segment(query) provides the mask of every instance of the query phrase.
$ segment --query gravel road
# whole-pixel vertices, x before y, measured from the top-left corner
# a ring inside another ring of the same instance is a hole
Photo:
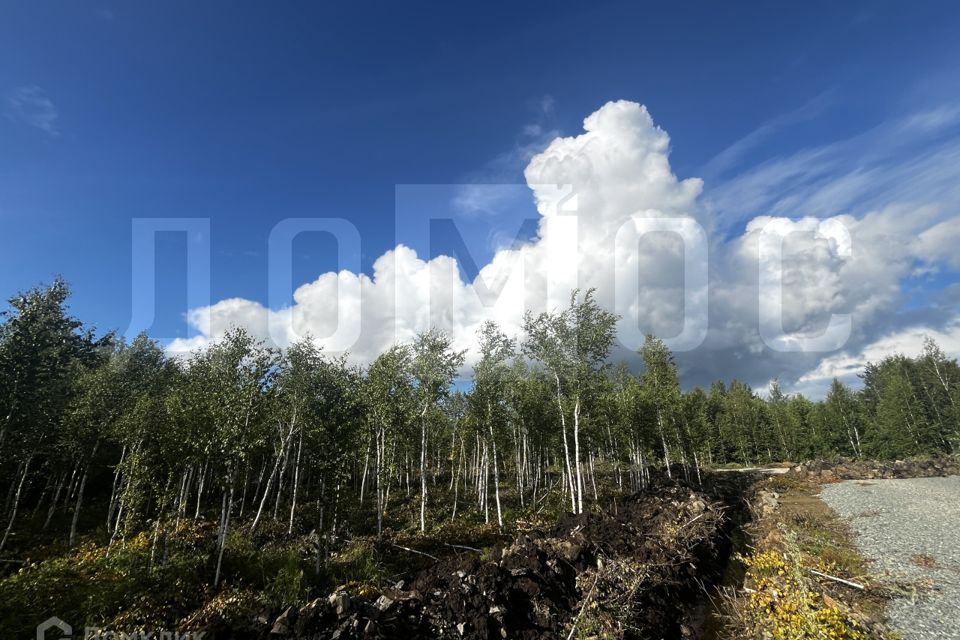
[[[907,640],[960,639],[960,476],[942,478],[848,481],[823,486],[821,497],[835,511],[850,522],[862,555],[871,560],[875,574],[899,583],[917,585],[916,595],[895,599],[889,608],[890,625]]]

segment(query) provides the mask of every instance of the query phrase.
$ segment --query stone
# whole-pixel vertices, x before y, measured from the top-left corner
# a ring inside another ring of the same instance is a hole
[[[336,592],[329,597],[329,603],[335,610],[338,617],[341,617],[350,610],[351,602],[350,598],[345,592]]]
[[[284,611],[275,621],[270,633],[273,635],[288,635],[292,632],[293,624],[296,618],[296,614],[292,606],[284,610]]]
[[[760,491],[758,494],[758,504],[761,515],[768,515],[776,511],[779,506],[778,494],[774,492]]]

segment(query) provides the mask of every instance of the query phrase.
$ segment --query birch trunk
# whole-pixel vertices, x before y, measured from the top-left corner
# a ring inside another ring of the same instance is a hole
[[[225,487],[222,506],[222,513],[221,530],[219,538],[219,547],[214,582],[214,587],[218,587],[226,538],[228,532],[233,493],[234,489],[231,475],[228,479],[229,485],[229,492]]]
[[[90,465],[97,452],[99,445],[99,438],[94,446],[89,459],[87,460],[82,477],[79,484],[79,489],[72,519],[68,543],[69,548],[73,546],[75,539],[78,521],[81,509],[86,482],[89,474]]]
[[[289,518],[288,529],[288,534],[292,533],[294,517],[296,507],[301,457],[303,436],[301,431],[299,438],[297,453],[295,464],[292,491],[292,495]]]
[[[421,484],[420,526],[421,533],[425,532],[425,516],[427,501],[427,488],[426,471],[427,449],[427,430],[426,415],[428,407],[425,405],[421,413],[421,462],[420,466]]]
[[[556,397],[561,421],[561,427],[566,469],[566,477],[569,485],[571,505],[571,510],[575,513],[577,513],[575,491],[573,481],[567,436],[565,418],[562,404],[561,389],[559,377],[555,374],[557,393]]]
[[[33,457],[32,453],[27,459],[23,466],[23,471],[18,482],[8,523],[2,539],[0,539],[0,552],[4,548],[11,532],[13,527],[22,493],[23,486],[28,475],[30,466]]]
[[[577,513],[583,513],[583,483],[580,454],[579,431],[580,397],[578,396],[575,402],[574,411],[574,440],[575,452],[574,452],[576,471],[577,499]]]

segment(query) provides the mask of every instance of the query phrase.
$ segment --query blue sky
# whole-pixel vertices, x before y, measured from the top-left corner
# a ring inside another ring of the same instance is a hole
[[[290,217],[337,216],[353,221],[361,234],[363,271],[398,242],[430,254],[417,225],[435,212],[417,202],[419,185],[522,183],[525,163],[555,136],[580,134],[583,118],[613,99],[642,102],[671,139],[670,167],[680,179],[698,175],[705,180],[701,201],[726,239],[741,234],[753,216],[857,215],[898,202],[953,208],[960,200],[949,166],[959,135],[960,11],[953,3],[557,3],[115,3],[4,3],[0,25],[0,290],[5,296],[62,273],[75,288],[74,312],[99,327],[125,329],[131,317],[131,219],[137,217],[201,217],[211,221],[211,302],[236,297],[267,304],[266,241],[275,223]],[[459,209],[467,243],[480,267],[536,213],[526,187],[506,188],[495,215],[476,217]],[[170,337],[187,335],[183,239],[162,236],[157,249],[162,268],[155,333]],[[904,280],[893,313],[906,316],[940,306],[939,328],[953,320],[955,270],[940,267]],[[330,241],[310,236],[295,244],[294,281],[301,285],[338,266]],[[888,317],[866,319],[862,346],[900,327]],[[439,187],[429,191],[431,202],[456,201]],[[432,254],[450,252],[441,237]]]

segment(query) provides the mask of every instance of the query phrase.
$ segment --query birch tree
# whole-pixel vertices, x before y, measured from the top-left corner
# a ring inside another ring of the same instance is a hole
[[[213,425],[209,454],[212,467],[216,471],[221,495],[221,502],[217,541],[217,555],[214,585],[219,583],[223,555],[231,519],[238,470],[242,469],[256,441],[266,406],[266,393],[271,389],[278,362],[276,352],[268,348],[240,328],[229,332],[206,351],[196,354],[188,366],[195,382],[191,399],[193,407]]]
[[[507,337],[493,321],[487,321],[482,325],[477,334],[480,357],[474,368],[474,386],[470,396],[472,410],[484,427],[485,437],[489,438],[493,463],[493,472],[498,525],[502,529],[504,525],[500,497],[500,466],[498,458],[497,440],[508,419],[506,402],[507,388],[510,383],[510,373],[509,362],[514,357],[515,349],[514,341]]]
[[[383,519],[387,506],[392,478],[398,462],[397,449],[406,438],[414,409],[414,396],[411,376],[412,352],[407,345],[397,345],[380,354],[369,367],[362,390],[368,417],[368,426],[374,442],[375,467],[374,474],[376,497],[376,527],[378,536],[382,533]]]
[[[649,334],[640,350],[644,366],[644,371],[641,378],[643,392],[653,412],[662,449],[663,460],[668,477],[672,477],[671,468],[671,454],[669,442],[673,441],[675,452],[686,467],[684,448],[678,425],[678,418],[681,396],[679,381],[673,356],[663,341]]]
[[[440,331],[432,329],[418,335],[413,344],[413,359],[411,365],[411,372],[416,384],[414,393],[417,405],[417,414],[421,429],[420,464],[421,497],[420,504],[420,532],[426,531],[426,512],[428,500],[427,468],[428,452],[428,427],[430,414],[447,395],[457,372],[464,362],[464,351],[454,351],[450,338]]]
[[[572,292],[568,308],[558,312],[545,312],[535,316],[528,312],[524,321],[524,330],[527,336],[523,349],[526,355],[542,364],[554,381],[557,406],[559,412],[567,479],[570,491],[571,510],[576,513],[583,512],[583,478],[580,450],[580,430],[584,399],[590,387],[606,367],[605,363],[613,343],[617,316],[602,309],[595,300],[592,288],[579,300],[579,290]],[[572,459],[567,433],[568,416],[572,417],[573,445]]]
[[[13,530],[22,497],[39,460],[53,455],[66,410],[75,392],[77,376],[86,368],[95,366],[112,341],[112,335],[97,341],[81,322],[69,315],[67,307],[70,290],[63,280],[57,279],[48,288],[39,287],[10,298],[6,320],[0,327],[0,416],[0,455],[5,461],[2,472],[11,489],[6,526],[0,539],[0,551],[4,548]]]

